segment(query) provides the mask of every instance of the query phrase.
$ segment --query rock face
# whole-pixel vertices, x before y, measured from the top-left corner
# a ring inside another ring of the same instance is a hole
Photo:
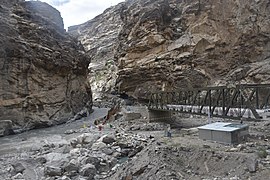
[[[121,29],[123,23],[120,16],[120,13],[122,9],[122,2],[118,5],[104,11],[104,13],[89,21],[81,25],[73,26],[68,28],[68,32],[77,38],[83,45],[85,49],[87,54],[91,57],[90,70],[90,74],[89,79],[93,93],[93,98],[101,98],[104,92],[112,92],[116,82],[117,74],[117,67],[115,63],[114,55],[118,44],[118,35]]]
[[[32,2],[27,2],[20,0],[13,0],[9,1],[1,1],[0,6],[0,84],[0,120],[11,120],[16,127],[21,128],[34,128],[46,126],[59,123],[64,121],[78,112],[85,106],[90,110],[92,101],[90,87],[86,82],[89,60],[84,54],[84,48],[73,38],[65,32],[62,19],[59,12],[47,4],[38,1]]]
[[[213,85],[224,85],[238,82],[243,83],[269,83],[270,29],[270,3],[266,0],[259,0],[255,1],[249,0],[208,1],[193,0],[189,1],[177,0],[129,0],[116,6],[94,19],[78,27],[77,30],[84,29],[77,34],[85,47],[91,43],[84,31],[91,35],[91,39],[97,39],[100,37],[107,40],[108,44],[113,43],[107,51],[114,55],[115,61],[118,67],[118,72],[115,86],[120,92],[124,91],[137,97],[144,97],[148,91],[161,90],[166,90],[190,87],[197,87]],[[121,19],[114,22],[120,27],[120,33],[116,27],[113,32],[119,32],[116,42],[107,31],[99,31],[101,34],[96,33],[103,25],[106,20],[100,18],[105,16],[108,11],[112,13],[113,18],[119,12]],[[100,61],[101,51],[88,51],[94,61]],[[104,44],[100,42],[88,49],[104,49]]]

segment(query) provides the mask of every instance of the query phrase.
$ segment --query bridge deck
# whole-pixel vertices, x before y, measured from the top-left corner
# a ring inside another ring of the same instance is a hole
[[[222,86],[202,88],[192,89],[185,89],[177,91],[165,92],[156,92],[151,94],[149,102],[148,107],[151,110],[176,111],[182,113],[188,113],[192,114],[205,115],[213,117],[218,117],[234,119],[262,119],[262,113],[267,111],[270,107],[269,103],[270,93],[270,84],[242,84],[234,87],[230,87]]]

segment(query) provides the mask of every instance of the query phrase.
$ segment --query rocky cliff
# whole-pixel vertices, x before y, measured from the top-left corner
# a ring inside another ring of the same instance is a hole
[[[180,88],[241,83],[269,83],[270,77],[269,71],[270,67],[270,2],[266,0],[223,0],[213,1],[207,0],[203,1],[199,0],[128,0],[110,9],[94,19],[77,27],[77,34],[83,45],[88,48],[89,53],[93,60],[99,62],[101,54],[105,51],[113,57],[118,69],[115,87],[121,92],[125,91],[129,94],[138,97],[144,97],[148,91],[176,89]],[[113,28],[103,29],[110,24]],[[109,49],[102,42],[110,44]],[[91,40],[99,40],[93,45]],[[99,41],[101,36],[104,41]],[[105,21],[102,17],[108,17]],[[106,15],[111,12],[111,16]],[[95,50],[102,49],[102,51]]]
[[[122,2],[118,5],[108,9],[102,14],[91,20],[85,23],[80,25],[74,26],[68,28],[68,32],[77,38],[83,45],[85,49],[87,54],[91,58],[91,62],[89,66],[90,72],[89,79],[93,93],[93,98],[102,98],[104,93],[113,91],[116,82],[117,74],[117,66],[115,62],[114,56],[118,45],[118,36],[122,27],[123,23],[120,16],[120,13],[122,9]]]
[[[89,59],[84,55],[84,49],[79,42],[65,32],[63,25],[63,21],[58,11],[47,4],[38,1],[32,2],[27,2],[20,0],[5,0],[0,3],[0,84],[0,124],[2,120],[11,120],[14,127],[27,129],[46,126],[63,122],[81,110],[86,106],[90,111],[91,107],[91,91],[90,87],[86,82],[88,71],[87,67],[89,63]]]

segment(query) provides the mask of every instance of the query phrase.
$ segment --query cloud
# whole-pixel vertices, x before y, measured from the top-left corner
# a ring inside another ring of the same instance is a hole
[[[40,1],[46,2],[51,5],[54,6],[61,6],[65,4],[70,2],[70,0],[42,0]]]
[[[70,26],[80,24],[92,19],[96,16],[100,14],[106,9],[123,1],[125,0],[42,0],[40,1],[46,2],[51,5],[53,6],[61,12],[61,16],[62,16],[64,20],[65,28],[69,27]]]

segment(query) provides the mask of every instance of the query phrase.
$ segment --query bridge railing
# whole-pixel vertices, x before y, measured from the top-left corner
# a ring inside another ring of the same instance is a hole
[[[200,88],[188,89],[184,89],[176,91],[169,91],[155,92],[151,94],[148,107],[150,109],[161,110],[176,111],[195,114],[206,115],[213,117],[233,118],[238,119],[244,118],[261,119],[261,112],[268,111],[270,108],[270,84],[243,84],[232,87],[223,86]]]

